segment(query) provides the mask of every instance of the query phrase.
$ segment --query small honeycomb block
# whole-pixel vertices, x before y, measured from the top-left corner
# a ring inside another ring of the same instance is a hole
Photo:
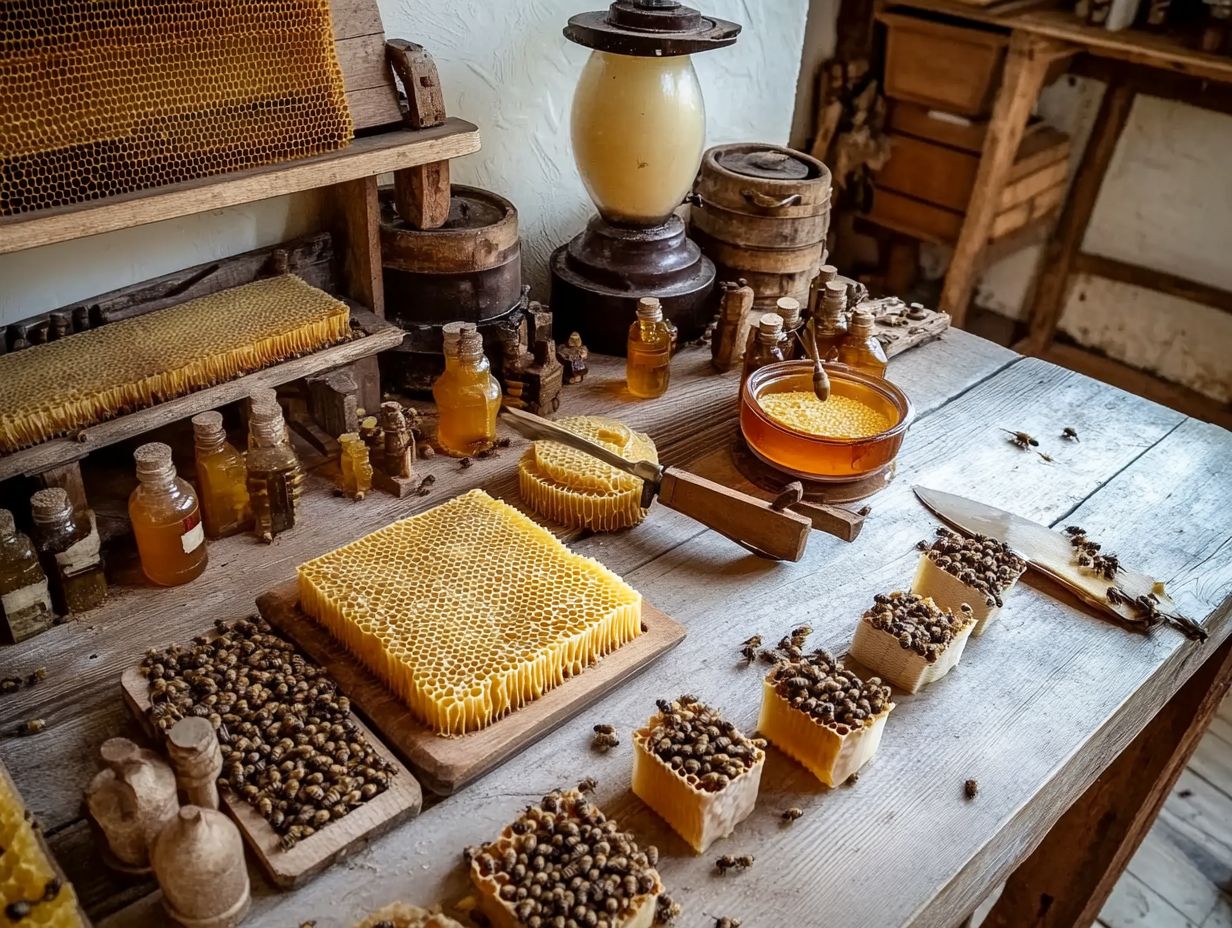
[[[408,705],[418,718],[440,734],[464,734],[487,725],[535,699],[641,633],[641,596],[595,560],[573,554],[553,535],[510,506],[476,489],[430,510],[400,521],[299,567],[300,604]]]
[[[911,589],[913,593],[930,598],[943,610],[957,613],[965,602],[977,622],[971,634],[979,638],[998,613],[1027,566],[1027,562],[1000,541],[984,536],[964,537],[945,528],[939,528],[936,539],[922,554]]]
[[[612,531],[640,524],[648,512],[641,504],[642,483],[640,479],[577,450],[554,441],[536,441],[527,451],[518,466],[520,496],[525,504],[536,513],[558,524],[595,531]],[[602,417],[568,417],[555,423],[634,461],[645,460],[658,463],[657,450],[648,435],[635,432],[619,421]]]
[[[703,853],[718,839],[726,837],[754,810],[766,755],[759,744],[743,735],[732,722],[722,719],[712,708],[684,696],[670,704],[663,702],[658,713],[634,735],[633,792],[655,811],[698,853]],[[680,751],[686,747],[687,759]]]
[[[653,846],[642,851],[631,834],[626,833],[576,790],[550,793],[503,830],[497,840],[477,850],[472,859],[469,875],[478,893],[479,907],[494,928],[575,924],[611,928],[649,928],[654,922],[656,905],[663,888],[655,864],[659,855]],[[590,885],[584,890],[574,883],[579,876]]]
[[[0,925],[18,924],[51,928],[81,928],[85,925],[73,886],[62,881],[53,866],[26,815],[21,798],[6,773],[0,767],[0,898],[8,909],[0,909]],[[27,913],[18,918],[5,916],[16,905]]]
[[[758,729],[768,740],[805,767],[828,787],[838,786],[863,767],[876,753],[889,712],[894,708],[889,687],[874,676],[865,682],[825,652],[815,653],[779,663],[765,679]]]
[[[943,610],[931,599],[913,593],[897,592],[875,596],[875,604],[858,622],[849,655],[900,689],[913,693],[943,677],[958,663],[975,624],[970,607],[964,602],[956,613]]]

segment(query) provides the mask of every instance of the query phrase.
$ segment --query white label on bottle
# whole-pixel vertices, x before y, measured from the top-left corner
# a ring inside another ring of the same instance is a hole
[[[93,512],[90,513],[91,531],[86,537],[75,543],[64,551],[56,554],[54,559],[64,575],[70,576],[84,570],[99,566],[101,542]]]
[[[182,535],[180,540],[185,554],[190,553],[204,543],[204,534],[203,523],[198,519],[193,527]]]
[[[42,603],[50,614],[51,608],[47,579],[26,586],[0,595],[0,608],[6,616],[15,616],[32,606]]]

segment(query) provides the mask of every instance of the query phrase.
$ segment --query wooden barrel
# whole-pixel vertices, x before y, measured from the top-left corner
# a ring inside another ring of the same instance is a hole
[[[696,196],[690,215],[690,234],[716,266],[720,280],[746,279],[756,294],[756,306],[772,308],[778,298],[787,296],[806,301],[809,283],[825,259],[825,241],[829,225],[831,190],[831,172],[818,160],[788,148],[760,143],[739,143],[713,147],[705,153],[694,191]]]

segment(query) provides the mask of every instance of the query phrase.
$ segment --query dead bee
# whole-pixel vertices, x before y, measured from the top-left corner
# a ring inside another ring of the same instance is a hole
[[[1064,533],[1072,537],[1081,536],[1086,534],[1085,530],[1079,526],[1075,525],[1069,525],[1064,528]]]
[[[511,439],[508,437],[502,437],[497,439],[496,443],[496,447],[502,449],[511,447]]]
[[[486,448],[478,451],[475,455],[476,459],[484,460],[498,456],[494,448]]]
[[[468,468],[472,466],[473,462],[470,457],[462,457],[459,462],[460,467],[464,469]]]
[[[1004,431],[1011,436],[1009,440],[1018,447],[1024,450],[1039,446],[1039,441],[1029,434],[1023,431],[1014,431],[1002,428],[1001,430]]]
[[[46,726],[46,721],[40,717],[23,722],[14,729],[14,734],[19,737],[30,736],[42,732]]]
[[[761,635],[755,634],[744,641],[741,646],[740,653],[747,664],[752,662],[755,658],[757,654],[757,649],[761,646],[763,639]]]
[[[778,663],[781,658],[781,654],[777,651],[773,649],[768,649],[761,651],[759,656],[763,663],[774,664]]]
[[[924,539],[922,539],[916,542],[915,548],[920,551],[926,551],[929,549],[930,545],[928,541]]]
[[[1047,463],[1052,463],[1056,460],[1053,457],[1046,453],[1037,451],[1037,453],[1041,459]]]
[[[967,800],[973,799],[977,796],[979,789],[978,781],[974,779],[967,779],[964,784],[964,794]]]
[[[1077,442],[1080,441],[1077,430],[1072,427],[1067,426],[1063,430],[1061,434],[1064,439]]]
[[[660,893],[657,899],[656,906],[656,913],[655,918],[658,923],[666,925],[671,923],[680,916],[682,909],[679,903],[674,902],[667,893]]]
[[[8,694],[16,691],[21,687],[22,681],[20,677],[6,677],[0,679],[0,694]]]
[[[716,928],[741,928],[741,922],[740,920],[727,917],[717,917],[714,924]]]
[[[845,782],[845,785],[850,787],[855,785],[858,783],[860,776],[858,771],[852,773]]]
[[[600,723],[593,726],[593,731],[597,733],[610,734],[614,732],[614,727],[608,724]]]
[[[1096,555],[1091,559],[1091,567],[1106,579],[1110,580],[1114,579],[1117,573],[1122,569],[1116,554],[1102,554]]]
[[[592,777],[586,777],[576,785],[578,792],[585,794],[590,793],[594,793],[597,787],[597,781]]]
[[[431,474],[424,476],[417,486],[415,491],[418,496],[425,496],[429,494],[431,486],[435,483],[435,476]]]
[[[33,909],[33,904],[27,901],[19,899],[6,905],[4,912],[6,919],[15,923],[23,920],[29,916]]]
[[[803,810],[795,806],[782,811],[780,818],[785,823],[790,823],[795,821],[803,815]]]
[[[612,731],[602,732],[596,731],[590,746],[594,749],[604,753],[620,744],[619,738]]]
[[[46,680],[48,673],[46,666],[41,666],[37,668],[26,677],[25,684],[28,688]]]
[[[729,855],[724,855],[716,860],[715,867],[720,875],[725,875],[730,870],[743,870],[752,866],[754,859],[752,855],[743,855],[736,857]]]

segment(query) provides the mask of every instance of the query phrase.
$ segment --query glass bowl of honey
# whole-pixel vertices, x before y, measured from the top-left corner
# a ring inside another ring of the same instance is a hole
[[[831,385],[831,396],[825,403],[816,398],[812,386],[813,363],[810,359],[772,363],[753,372],[741,388],[740,427],[751,453],[771,467],[806,480],[837,483],[864,479],[882,472],[894,461],[914,415],[908,396],[890,381],[840,364],[825,364]]]

